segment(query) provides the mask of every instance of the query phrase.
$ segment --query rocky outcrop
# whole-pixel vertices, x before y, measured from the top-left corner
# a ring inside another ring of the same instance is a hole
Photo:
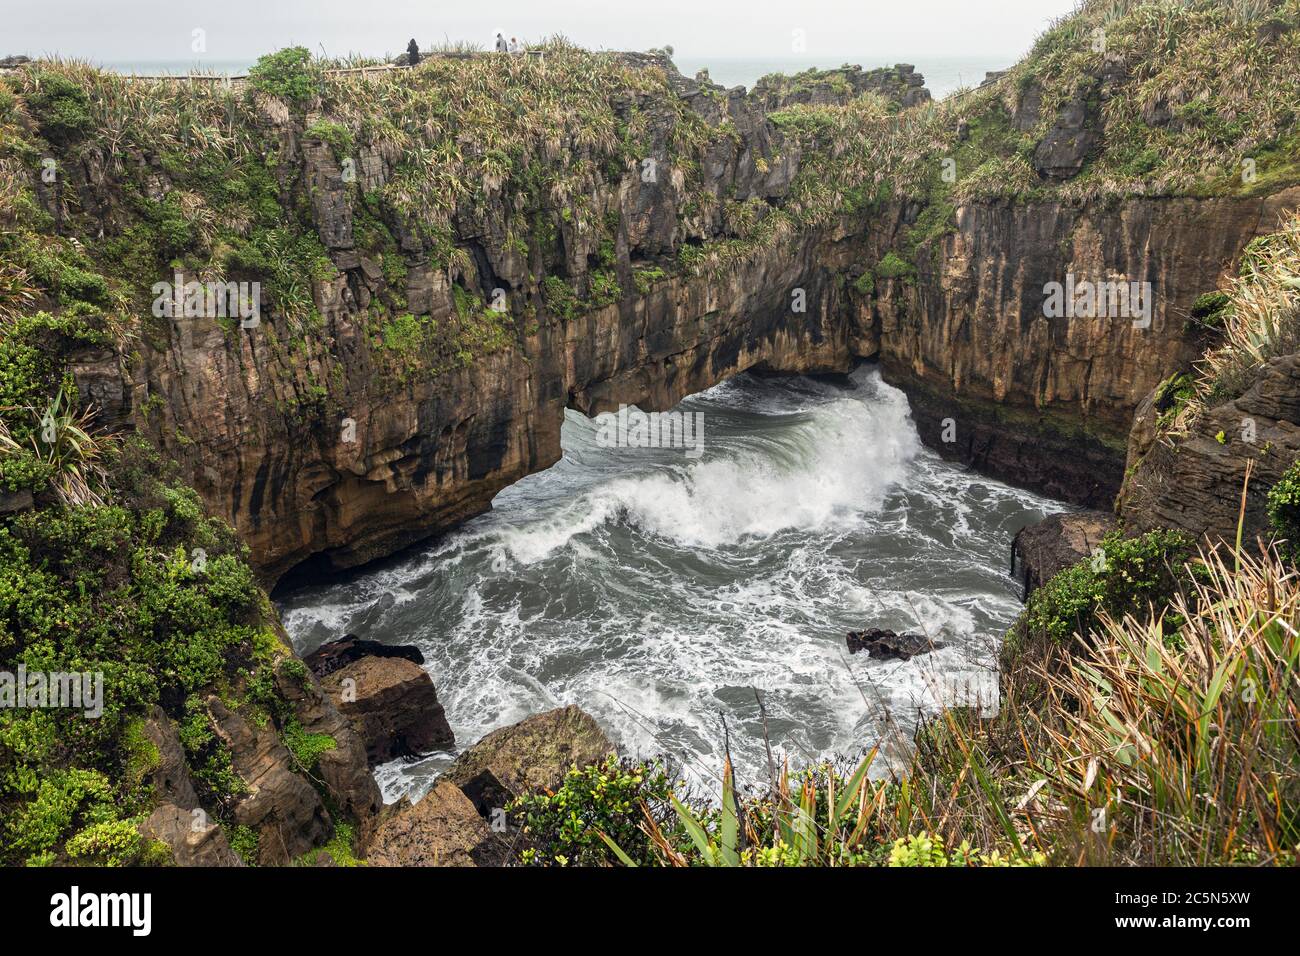
[[[1235,542],[1244,489],[1246,494],[1243,542],[1269,537],[1266,494],[1291,464],[1300,458],[1300,354],[1274,358],[1259,370],[1249,388],[1241,396],[1202,413],[1185,434],[1161,435],[1154,426],[1153,398],[1144,404],[1135,421],[1129,451],[1128,476],[1116,506],[1126,530],[1135,533],[1156,528],[1170,528],[1229,542]],[[1246,479],[1247,463],[1252,463],[1249,484]]]
[[[140,730],[150,752],[140,780],[153,795],[154,810],[140,826],[141,834],[169,845],[175,864],[185,866],[244,865],[232,849],[224,829],[214,821],[217,809],[231,825],[248,827],[256,838],[256,864],[283,865],[325,842],[333,832],[335,822],[321,797],[324,793],[335,813],[355,824],[358,838],[367,839],[383,807],[382,796],[368,766],[363,739],[332,703],[313,674],[295,658],[283,657],[276,663],[275,688],[289,708],[297,731],[328,743],[309,768],[301,765],[285,745],[275,724],[262,715],[242,714],[215,695],[206,701],[210,725],[230,757],[230,768],[240,781],[225,807],[203,806],[175,725],[161,707],[154,706]]]
[[[719,274],[692,276],[655,268],[683,244],[726,236],[725,201],[775,202],[784,195],[797,168],[798,149],[783,143],[755,100],[680,79],[682,94],[709,121],[736,131],[711,141],[700,160],[712,204],[687,216],[688,196],[670,168],[648,183],[638,166],[597,182],[580,198],[593,218],[618,220],[613,269],[632,296],[566,317],[549,306],[539,277],[563,278],[576,296],[589,293],[598,240],[551,208],[534,235],[507,236],[518,196],[491,193],[483,207],[457,212],[457,240],[471,264],[432,270],[428,236],[407,222],[395,223],[405,275],[399,284],[354,243],[355,200],[330,149],[303,138],[291,118],[267,115],[267,135],[279,141],[285,189],[306,182],[312,215],[338,274],[311,283],[318,321],[309,335],[282,315],[263,312],[259,327],[227,329],[218,319],[186,318],[162,327],[167,339],[145,338],[129,362],[111,354],[87,355],[75,368],[87,401],[99,394],[104,420],[126,419],[155,437],[212,509],[236,526],[268,584],[309,558],[335,568],[355,567],[443,531],[485,510],[500,489],[560,459],[560,428],[566,406],[592,414],[625,403],[661,410],[744,369],[760,366],[785,371],[846,370],[859,352],[848,326],[841,274],[853,261],[858,222],[789,238]],[[397,298],[432,328],[459,328],[458,296],[488,301],[501,288],[513,331],[500,348],[466,363],[453,351],[438,361],[422,356],[418,368],[374,345],[370,303]],[[379,189],[393,172],[393,161],[365,152],[357,167],[367,189]],[[659,153],[669,155],[672,117],[651,115]]]
[[[366,656],[332,672],[324,679],[323,686],[363,741],[369,763],[373,765],[401,757],[412,757],[455,746],[454,736],[429,674],[411,661],[398,657]]]
[[[1091,555],[1105,536],[1117,526],[1113,515],[1097,512],[1055,514],[1018,531],[1012,542],[1011,574],[1023,582],[1022,600],[1027,600],[1031,594],[1057,574]]]
[[[907,391],[922,439],[945,456],[971,464],[984,473],[1082,505],[1108,507],[1122,483],[1127,436],[1135,409],[1163,378],[1193,362],[1203,344],[1183,328],[1196,296],[1234,265],[1241,248],[1252,238],[1274,231],[1283,212],[1300,204],[1300,188],[1257,199],[1135,199],[1116,208],[1068,207],[1056,203],[982,204],[956,210],[956,229],[921,248],[916,281],[897,279],[877,283],[876,296],[859,312],[857,342],[875,342],[886,379]],[[1072,277],[1077,281],[1127,280],[1151,283],[1154,306],[1148,328],[1142,318],[1047,317],[1045,285]],[[897,239],[887,234],[873,240],[866,257],[877,262]]]
[[[873,628],[858,632],[850,632],[847,636],[847,645],[850,655],[864,650],[872,659],[887,660],[908,660],[915,656],[932,652],[947,646],[943,643],[932,641],[923,635],[908,633],[899,634],[891,630]]]
[[[840,105],[869,92],[883,96],[906,108],[931,100],[923,75],[917,73],[913,65],[903,64],[864,71],[860,65],[846,64],[837,70],[810,70],[794,76],[772,75],[760,78],[754,86],[753,95],[762,105],[765,111],[775,111],[797,104],[820,105]]]
[[[191,810],[200,806],[199,799],[193,785],[183,749],[175,726],[160,706],[151,708],[150,717],[144,722],[142,732],[157,753],[157,758],[146,775],[145,780],[158,803],[169,804],[184,810]]]
[[[213,696],[206,701],[214,729],[231,754],[233,770],[244,783],[246,790],[236,798],[232,811],[234,824],[249,827],[258,837],[258,864],[263,865],[283,865],[325,841],[331,831],[332,821],[318,793],[303,776],[295,772],[293,758],[271,725],[257,726],[229,708],[220,698]]]
[[[390,645],[360,638],[350,634],[340,639],[326,643],[304,657],[302,662],[321,679],[348,665],[367,657],[395,658],[405,660],[418,666],[426,663],[423,654],[414,645]]]
[[[160,841],[170,847],[174,864],[180,866],[224,867],[246,865],[232,849],[222,828],[191,810],[166,803],[157,807],[140,826],[140,833],[147,838]]]
[[[482,815],[489,817],[514,797],[557,785],[571,765],[583,766],[599,761],[614,751],[614,747],[594,719],[576,706],[567,706],[532,716],[516,724],[493,731],[460,755],[438,780],[461,788]]]
[[[760,220],[785,201],[802,157],[766,114],[794,90],[747,93],[680,76],[663,57],[646,53],[627,62],[665,71],[676,97],[714,132],[688,160],[703,181],[688,192],[681,169],[592,162],[574,143],[563,146],[593,169],[566,197],[533,210],[517,181],[485,188],[480,202],[450,211],[452,262],[422,222],[386,211],[380,224],[397,246],[381,257],[361,243],[378,213],[360,208],[357,193],[379,195],[399,172],[399,158],[368,148],[358,150],[354,185],[330,145],[307,135],[303,118],[266,107],[258,128],[275,147],[282,200],[309,215],[336,272],[311,280],[312,327],[267,309],[255,329],[203,318],[177,319],[134,341],[130,355],[90,351],[73,366],[84,400],[100,406],[105,424],[129,423],[153,436],[213,510],[236,526],[267,584],[307,561],[332,569],[356,567],[454,527],[485,510],[504,487],[559,460],[564,410],[598,413],[625,403],[659,411],[742,370],[844,371],[860,358],[879,358],[886,379],[908,391],[922,438],[942,453],[999,478],[1089,506],[1108,505],[1121,484],[1126,435],[1133,410],[1161,379],[1194,359],[1198,346],[1182,329],[1190,304],[1254,236],[1272,230],[1281,210],[1300,204],[1300,189],[1248,200],[1135,198],[1114,206],[989,202],[954,209],[952,227],[911,244],[921,207],[890,203],[772,241],[698,275],[678,267],[693,246],[737,236],[737,208]],[[404,311],[426,328],[464,331],[463,302],[499,301],[507,318],[500,342],[474,355],[451,340],[437,356],[386,351],[371,310]],[[1084,281],[1126,280],[1153,284],[1153,320],[1046,317],[1044,286],[1074,277]],[[610,106],[619,121],[645,124],[656,155],[673,156],[680,104],[648,103],[631,89]],[[69,164],[65,193],[111,222],[124,216],[107,171]],[[1062,111],[1058,142],[1045,151],[1045,175],[1072,166],[1091,106]],[[880,84],[916,92],[919,78],[904,65],[884,74],[831,70],[838,97]],[[878,279],[870,296],[857,293],[845,280],[906,249],[916,275]],[[1023,89],[1011,122],[1026,130],[1042,118],[1042,95]],[[150,164],[150,189],[166,194],[166,172]],[[599,279],[622,293],[603,299],[593,295]],[[594,223],[616,223],[608,239]]]
[[[383,805],[381,794],[369,768],[367,739],[345,715],[325,687],[310,671],[302,672],[282,661],[276,672],[277,689],[293,710],[294,716],[304,733],[329,739],[334,744],[318,755],[315,768],[295,768],[309,771],[325,790],[336,809],[355,822],[363,835]]]
[[[501,865],[507,857],[508,844],[502,836],[493,832],[463,792],[451,782],[438,782],[422,799],[413,804],[405,798],[387,813],[377,827],[366,853],[367,864],[374,866],[429,866],[464,867]]]
[[[516,797],[557,786],[570,766],[583,766],[601,760],[615,749],[593,718],[575,706],[567,706],[533,716],[490,733],[458,757],[423,798],[413,803],[407,798],[386,809],[366,846],[366,860],[374,866],[495,866],[508,861],[513,841],[504,807]]]

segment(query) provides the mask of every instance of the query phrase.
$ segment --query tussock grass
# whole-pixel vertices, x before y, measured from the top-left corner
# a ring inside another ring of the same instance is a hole
[[[1199,571],[1170,604],[1117,620],[1102,613],[1088,638],[1033,643],[1004,674],[1001,715],[985,721],[970,711],[946,711],[918,734],[915,753],[903,772],[872,780],[873,751],[858,766],[824,765],[794,775],[784,769],[769,793],[746,799],[737,797],[729,766],[724,767],[721,803],[710,807],[669,796],[677,822],[666,822],[659,802],[645,801],[643,826],[654,854],[637,861],[612,844],[610,863],[731,866],[1266,865],[1295,863],[1300,846],[1300,576],[1273,552],[1212,549],[1191,559]]]

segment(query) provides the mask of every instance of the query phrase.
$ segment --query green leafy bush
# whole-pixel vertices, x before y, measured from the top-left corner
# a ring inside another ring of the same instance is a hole
[[[883,279],[893,279],[902,278],[906,280],[914,279],[916,275],[916,267],[905,260],[895,252],[891,251],[880,261],[873,271],[876,278]]]
[[[891,848],[888,861],[889,867],[973,867],[1041,866],[1046,864],[1046,856],[1040,852],[1035,852],[1027,858],[1008,858],[997,851],[989,852],[973,849],[966,840],[950,851],[945,846],[942,837],[923,832],[895,840]]]
[[[642,802],[649,802],[666,809],[673,784],[663,765],[656,763],[635,763],[611,755],[605,762],[569,770],[555,792],[527,795],[506,806],[507,813],[520,820],[529,845],[521,852],[520,861],[529,865],[584,866],[613,865],[617,858],[600,836],[602,832],[626,853],[641,862],[651,857],[649,836],[640,828]]]
[[[1177,593],[1192,582],[1195,552],[1194,541],[1179,532],[1158,529],[1130,539],[1113,532],[1105,537],[1093,556],[1059,573],[1033,594],[1017,631],[1024,630],[1025,635],[1007,635],[1012,650],[1026,634],[1044,636],[1054,642],[1066,642],[1075,632],[1086,638],[1094,627],[1100,611],[1118,619],[1127,614],[1143,615],[1150,606],[1161,612]]]
[[[67,841],[66,850],[69,857],[80,863],[99,866],[162,865],[171,862],[171,851],[164,843],[146,838],[139,832],[138,826],[144,817],[136,817],[91,824]]]
[[[311,52],[303,46],[293,46],[261,57],[249,71],[249,83],[256,89],[299,106],[304,105],[319,95],[321,71],[313,62]]]
[[[34,78],[35,92],[28,98],[28,108],[41,124],[42,134],[53,142],[67,143],[79,138],[90,130],[92,123],[89,108],[89,98],[83,87],[64,74],[51,70],[42,70]]]
[[[1267,509],[1270,525],[1275,535],[1286,542],[1280,549],[1286,558],[1293,563],[1300,561],[1300,461],[1290,466],[1268,493]]]
[[[102,715],[90,720],[78,709],[0,709],[0,864],[59,862],[77,858],[102,862],[145,861],[150,848],[134,843],[126,822],[148,811],[151,799],[145,779],[151,757],[140,737],[141,716],[160,704],[176,722],[192,775],[204,804],[219,815],[245,786],[233,771],[229,752],[213,731],[204,702],[212,692],[284,719],[268,675],[278,644],[265,619],[264,598],[231,528],[204,515],[194,491],[165,481],[163,464],[141,439],[135,439],[113,451],[111,504],[72,508],[49,507],[0,518],[0,669],[102,674]],[[304,754],[323,743],[304,734]]]

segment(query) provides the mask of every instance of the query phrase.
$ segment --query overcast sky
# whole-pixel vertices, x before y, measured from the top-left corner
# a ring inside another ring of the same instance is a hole
[[[53,54],[97,61],[243,60],[294,43],[334,55],[356,52],[374,55],[400,51],[413,35],[424,46],[447,38],[486,44],[497,30],[529,40],[560,32],[586,47],[641,50],[670,44],[683,57],[805,57],[811,60],[842,57],[882,61],[912,55],[1014,55],[1024,52],[1049,22],[1074,8],[1075,0],[654,0],[218,0],[4,0],[0,5],[0,53]],[[191,51],[194,29],[205,30],[206,51],[201,57]],[[803,31],[804,50],[796,49],[796,30]]]

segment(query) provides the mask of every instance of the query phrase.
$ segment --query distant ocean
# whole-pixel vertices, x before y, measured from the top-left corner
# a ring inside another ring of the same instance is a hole
[[[846,63],[857,63],[865,69],[910,62],[925,77],[927,86],[935,98],[941,98],[962,87],[978,85],[989,71],[1006,69],[1018,61],[1018,54],[968,56],[877,56],[822,58],[805,58],[675,57],[674,61],[683,75],[692,76],[699,70],[707,68],[713,81],[729,88],[740,84],[750,88],[761,75],[778,72],[792,74],[814,67],[824,69],[836,68]],[[183,74],[193,71],[234,75],[246,73],[254,60],[217,60],[203,59],[192,61],[108,61],[99,64],[102,68],[116,72],[148,75],[163,74]]]

